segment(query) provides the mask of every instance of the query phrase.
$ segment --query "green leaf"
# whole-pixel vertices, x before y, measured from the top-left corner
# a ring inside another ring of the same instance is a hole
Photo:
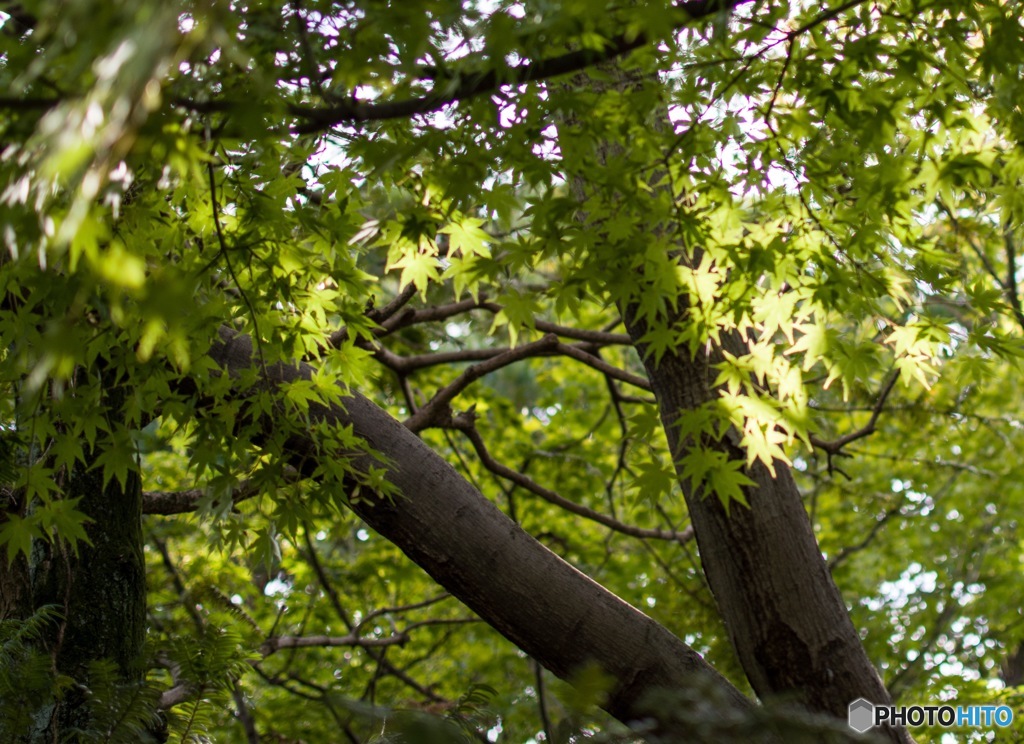
[[[7,562],[12,562],[20,555],[26,559],[30,557],[32,540],[44,537],[37,519],[33,517],[23,518],[16,514],[8,514],[0,529],[0,545],[6,546]]]

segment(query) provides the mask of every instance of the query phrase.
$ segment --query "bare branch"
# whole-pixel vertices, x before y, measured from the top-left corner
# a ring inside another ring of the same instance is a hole
[[[446,591],[433,597],[418,602],[391,607],[380,608],[372,611],[365,616],[355,629],[357,631],[376,618],[388,614],[398,614],[424,608],[433,605],[453,596]]]
[[[368,319],[375,323],[384,323],[409,303],[416,293],[416,285],[410,284],[382,308],[378,309],[370,309],[366,314]],[[338,348],[348,337],[348,327],[343,327],[329,335],[327,344],[331,348]]]
[[[173,515],[192,512],[199,508],[200,502],[210,494],[206,488],[195,488],[181,491],[147,491],[143,493],[142,512],[148,515]],[[247,479],[239,484],[231,493],[231,503],[236,505],[259,494],[262,484],[253,479]],[[299,480],[297,472],[288,467],[284,472],[284,483],[291,483]]]
[[[622,370],[587,352],[577,346],[559,343],[556,348],[557,353],[573,358],[601,372],[610,378],[636,386],[648,392],[652,389],[650,383],[645,377],[641,377]]]
[[[382,337],[408,326],[442,320],[473,310],[484,310],[494,314],[501,312],[503,308],[500,304],[489,300],[482,293],[478,300],[470,299],[448,304],[419,309],[406,308],[400,312],[388,315],[386,321],[381,321],[381,327],[374,332],[378,337]],[[580,329],[561,325],[548,321],[538,319],[532,324],[536,330],[600,346],[615,345],[631,345],[631,340],[627,334],[618,334],[603,330]]]
[[[246,700],[241,686],[237,684],[232,689],[232,696],[235,702],[236,708],[236,715],[245,733],[247,741],[251,744],[259,744],[260,738],[252,712]]]
[[[627,372],[606,362],[592,352],[594,345],[589,341],[578,344],[565,344],[557,341],[555,334],[564,331],[575,331],[550,324],[543,324],[553,329],[539,341],[512,349],[508,347],[464,349],[426,354],[401,356],[383,347],[377,347],[374,351],[375,358],[401,377],[419,369],[453,363],[500,360],[499,366],[506,366],[509,354],[514,356],[513,362],[523,358],[559,355],[568,356],[602,373],[607,377],[650,391],[650,384],[646,378]],[[597,336],[611,337],[618,343],[618,335],[596,332],[589,332]],[[528,348],[530,352],[525,354],[522,350]],[[494,370],[486,369],[484,373]]]
[[[572,328],[541,320],[535,320],[535,327],[542,332],[551,333],[600,346],[617,345],[624,345],[631,346],[632,342],[627,334],[616,334],[603,331]]]
[[[157,706],[160,710],[167,710],[186,701],[195,692],[189,684],[179,684],[161,693]]]
[[[504,86],[522,85],[576,72],[617,58],[648,44],[653,40],[645,33],[626,33],[610,38],[602,50],[584,49],[569,52],[543,60],[526,62],[503,71],[491,70],[443,76],[425,75],[423,79],[433,79],[435,91],[416,98],[378,103],[361,102],[355,99],[339,101],[328,107],[311,107],[291,106],[291,112],[306,121],[292,128],[294,133],[303,134],[322,132],[342,124],[353,124],[402,118],[440,111],[451,104],[494,93]],[[752,0],[690,0],[676,4],[680,19],[672,26],[680,29],[694,20],[737,7]]]
[[[405,308],[381,324],[381,328],[374,332],[378,337],[385,336],[407,326],[446,319],[472,310],[481,308],[485,298],[481,295],[480,300],[468,299],[446,305],[428,307],[417,310],[412,308]]]
[[[475,426],[475,414],[463,412],[453,418],[453,427],[463,432],[471,442],[481,462],[489,471],[506,479],[549,502],[572,513],[598,523],[617,532],[642,539],[654,539],[675,541],[683,544],[694,538],[691,526],[681,531],[642,528],[626,524],[602,513],[571,501],[540,485],[527,476],[496,461],[489,452]]]
[[[306,636],[277,636],[266,639],[260,647],[260,652],[265,658],[282,649],[295,648],[322,647],[352,647],[375,648],[396,645],[402,645],[408,642],[409,638],[404,632],[380,638],[370,637],[363,637],[352,633],[344,636],[328,636],[324,635]]]
[[[394,298],[382,308],[372,310],[368,313],[368,317],[376,323],[382,323],[390,318],[397,312],[410,302],[415,295],[417,290],[415,285],[411,283]]]
[[[854,554],[867,548],[874,540],[886,524],[894,517],[901,514],[903,503],[902,502],[887,510],[875,521],[867,535],[857,544],[842,548],[829,563],[829,569],[833,571]]]
[[[196,690],[190,682],[181,680],[181,667],[179,663],[171,660],[162,650],[156,656],[156,663],[169,671],[173,684],[171,688],[162,692],[157,702],[158,710],[167,710],[186,701],[195,694]]]
[[[309,536],[309,527],[305,524],[304,531],[308,561],[312,566],[320,584],[327,595],[336,614],[351,634],[356,630],[355,625],[342,605],[337,591],[330,580],[318,556],[312,541]],[[438,702],[444,699],[391,663],[386,657],[386,648],[362,647],[365,652],[376,661],[379,666],[385,673],[395,677],[428,700]]]
[[[545,737],[544,740],[548,742],[555,740],[552,735],[553,730],[547,708],[546,694],[543,673],[543,668],[535,659],[533,663],[535,675],[537,699],[538,701],[538,711]]]
[[[1004,288],[1015,317],[1019,325],[1024,329],[1024,312],[1022,308],[1017,279],[1017,262],[1015,238],[1011,223],[1007,220],[1003,227],[1003,237],[1007,260],[1006,277]]]
[[[526,358],[537,355],[541,351],[554,349],[560,344],[554,334],[548,334],[541,339],[506,351],[486,361],[468,368],[450,384],[438,391],[430,401],[404,422],[405,426],[413,432],[418,432],[443,420],[445,412],[450,415],[450,402],[472,383],[487,374]]]
[[[142,508],[143,514],[154,515],[173,515],[192,512],[197,509],[201,500],[208,495],[207,489],[196,488],[182,491],[148,491],[143,493],[143,503]],[[246,481],[233,491],[231,497],[232,504],[236,504],[255,496],[259,491],[259,487],[254,485],[252,481]]]
[[[848,444],[871,435],[876,431],[876,424],[885,406],[886,401],[899,377],[898,371],[894,370],[889,375],[888,379],[884,382],[872,409],[868,423],[863,427],[831,441],[822,440],[812,434],[808,438],[813,446],[826,452],[830,460],[831,469],[831,457],[841,454],[842,449]]]
[[[374,352],[374,357],[390,369],[401,375],[420,369],[452,363],[482,361],[493,358],[509,351],[508,347],[504,347],[469,349],[405,356],[399,355],[383,347],[378,347]]]

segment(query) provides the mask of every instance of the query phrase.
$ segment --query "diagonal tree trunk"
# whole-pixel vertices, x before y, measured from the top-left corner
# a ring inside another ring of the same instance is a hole
[[[311,417],[335,425],[349,425],[388,461],[387,476],[402,494],[392,503],[384,499],[360,499],[350,505],[357,514],[499,632],[560,678],[567,679],[594,663],[615,680],[604,707],[620,721],[631,722],[651,715],[643,698],[657,689],[678,689],[692,685],[696,676],[717,689],[736,709],[749,710],[753,704],[701,658],[699,654],[659,624],[562,560],[508,518],[411,431],[363,396],[353,394],[342,407],[311,409]],[[251,339],[222,328],[221,341],[211,349],[210,356],[233,377],[253,368]],[[288,452],[297,467],[313,470],[322,451],[312,436],[291,439]],[[269,366],[262,384],[271,387],[313,375],[313,367]],[[659,731],[675,739],[685,740],[688,732],[665,723]],[[380,467],[379,461],[367,455],[355,461],[358,468]],[[269,418],[263,426],[274,427]]]

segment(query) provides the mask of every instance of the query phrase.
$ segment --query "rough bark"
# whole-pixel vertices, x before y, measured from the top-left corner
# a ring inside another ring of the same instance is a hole
[[[355,512],[499,632],[563,680],[593,663],[616,680],[604,707],[619,720],[629,722],[647,716],[641,700],[653,690],[687,687],[697,674],[719,688],[735,707],[747,709],[753,704],[704,661],[702,657],[663,627],[562,560],[514,523],[408,429],[363,396],[355,395],[344,400],[344,408],[319,409],[313,413],[321,421],[350,426],[389,462],[388,477],[402,495],[394,501],[364,498],[350,505]],[[233,376],[253,367],[251,340],[225,329],[210,355]],[[294,437],[288,444],[296,466],[309,468],[323,455],[312,437]],[[311,366],[292,367],[269,367],[265,384],[272,386],[312,374]],[[671,723],[661,733],[686,741],[687,732],[670,729]],[[367,455],[356,462],[358,468],[381,465]]]
[[[125,681],[140,680],[144,669],[142,654],[146,628],[146,592],[141,521],[141,484],[137,473],[128,472],[124,487],[114,478],[104,486],[102,469],[78,466],[70,477],[66,493],[69,498],[82,497],[78,507],[92,520],[85,528],[92,544],[79,544],[76,555],[59,545],[47,552],[45,572],[36,590],[37,606],[50,601],[65,606],[66,624],[57,657],[58,669],[80,679],[90,661],[100,658],[113,660]]]
[[[711,384],[717,374],[713,366],[724,359],[714,346],[691,355],[686,348],[667,352],[657,364],[641,342],[651,328],[638,319],[634,308],[623,302],[619,309],[633,344],[641,355],[657,402],[695,533],[703,569],[745,674],[761,700],[776,697],[799,701],[807,709],[846,719],[850,702],[862,697],[880,705],[891,703],[890,695],[865,651],[841,595],[822,556],[794,479],[786,463],[774,462],[775,477],[759,462],[746,473],[758,484],[746,490],[749,510],[736,505],[728,514],[718,498],[693,489],[682,471],[680,458],[690,443],[680,440],[677,424],[682,416],[719,396]],[[624,94],[640,90],[652,81],[652,77],[614,62],[601,68],[610,81],[594,85],[586,74],[577,75],[566,87],[611,87]],[[587,193],[592,189],[584,174],[572,174],[571,189],[580,206],[579,220],[587,222]],[[746,461],[738,433],[732,432],[715,445],[734,460]],[[629,143],[607,140],[596,145],[600,162],[627,149]],[[724,342],[735,357],[747,353],[746,343],[735,334]],[[903,729],[885,729],[884,734],[897,743],[913,741]],[[669,120],[667,107],[654,111],[653,129],[664,127]],[[577,123],[572,116],[565,116],[560,135]],[[576,162],[576,154],[567,152],[566,162]],[[564,151],[572,141],[560,138]],[[651,226],[656,231],[666,226]]]
[[[32,731],[4,732],[20,742],[65,741],[73,730],[88,730],[91,717],[83,685],[88,683],[91,663],[100,660],[114,661],[118,682],[129,685],[141,682],[145,671],[143,649],[146,630],[146,591],[141,518],[142,494],[139,475],[129,472],[123,485],[115,478],[104,484],[102,467],[94,467],[100,452],[94,451],[69,471],[58,476],[64,499],[78,499],[77,508],[91,520],[84,526],[89,542],[80,541],[73,551],[65,541],[34,540],[30,562],[21,557],[0,567],[1,595],[0,606],[8,617],[22,619],[44,605],[57,606],[61,617],[39,651],[53,656],[55,673],[69,676],[79,684],[66,690],[58,699],[45,700],[32,717],[36,724]],[[103,395],[113,419],[124,400],[122,392],[113,387]]]
[[[890,696],[865,651],[841,595],[822,556],[794,479],[785,463],[775,461],[775,478],[760,462],[747,471],[757,485],[745,490],[750,509],[734,504],[728,514],[717,497],[694,491],[688,479],[679,475],[698,544],[702,566],[742,666],[755,692],[763,699],[781,696],[798,700],[809,709],[846,719],[849,703],[862,696],[876,704],[889,704]],[[718,396],[711,384],[717,371],[711,366],[720,361],[699,350],[693,358],[685,351],[665,354],[658,364],[645,354],[640,340],[648,330],[627,307],[624,313],[627,329],[645,361],[672,453],[677,457],[689,444],[681,441],[676,423],[679,417]],[[737,436],[725,436],[717,445],[733,459],[746,460]],[[904,729],[886,729],[884,734],[897,743],[912,741]],[[729,339],[732,354],[745,354],[743,342],[736,338]]]
[[[1001,677],[1006,686],[1011,687],[1016,687],[1024,685],[1024,644],[1018,644],[1007,656],[1002,665],[1001,672]]]

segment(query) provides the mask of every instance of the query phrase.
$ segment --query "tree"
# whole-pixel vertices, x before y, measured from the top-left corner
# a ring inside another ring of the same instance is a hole
[[[1011,452],[1020,436],[1016,391],[1024,319],[1018,289],[1024,27],[1008,3],[845,2],[832,7],[703,0],[635,4],[463,2],[78,2],[4,5],[2,258],[3,480],[0,522],[0,729],[9,740],[367,739],[400,731],[413,740],[643,735],[653,740],[844,739],[850,701],[1021,705],[1020,480]],[[877,731],[884,740],[911,740],[897,728]]]

